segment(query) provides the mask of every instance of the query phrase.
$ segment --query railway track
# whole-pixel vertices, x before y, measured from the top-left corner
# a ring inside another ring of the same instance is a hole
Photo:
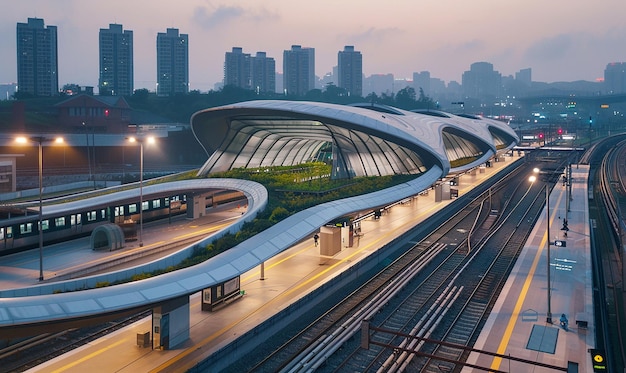
[[[622,273],[624,264],[623,251],[620,250],[624,228],[624,223],[622,213],[626,205],[624,180],[625,172],[623,158],[626,153],[626,141],[621,141],[616,145],[607,141],[605,146],[609,149],[590,159],[591,169],[596,171],[590,177],[595,180],[590,208],[590,216],[592,223],[592,238],[594,242],[592,255],[595,259],[594,263],[598,293],[596,300],[596,314],[600,315],[597,330],[598,348],[606,349],[607,359],[616,371],[623,370],[626,365],[626,355],[625,334],[626,316]]]
[[[425,239],[405,250],[405,254],[302,331],[296,334],[262,361],[245,369],[252,371],[374,371],[382,367],[386,360],[397,360],[393,348],[371,347],[379,345],[399,345],[406,342],[385,335],[367,350],[360,349],[358,336],[362,320],[368,320],[374,325],[407,333],[413,330],[434,330],[429,335],[438,335],[451,339],[471,341],[484,315],[489,310],[513,263],[544,202],[541,198],[541,188],[526,188],[526,182],[522,188],[506,188],[503,182],[491,188],[491,194],[483,194]],[[508,230],[509,237],[503,242],[503,237],[491,233],[502,229],[503,221],[519,218],[519,235]],[[499,220],[494,218],[489,202],[509,201],[509,204],[499,205]],[[473,325],[469,337],[459,338],[458,334],[468,323]],[[486,266],[485,262],[495,257],[508,259]],[[470,302],[468,294],[475,294]],[[461,308],[467,310],[460,316]],[[466,284],[472,284],[472,289],[467,288]],[[527,176],[511,176],[519,179]],[[518,174],[528,175],[522,170]],[[495,282],[492,278],[502,278]]]
[[[1,349],[0,350],[0,360],[1,364],[0,371],[5,372],[22,372],[37,366],[45,362],[115,331],[151,315],[151,309],[134,315],[130,317],[125,317],[118,320],[80,329],[71,329],[56,333],[45,334],[27,339],[17,344]]]
[[[129,317],[125,317],[118,320],[79,329],[71,329],[56,333],[48,333],[32,337],[0,349],[0,371],[15,372],[25,371],[42,363],[71,350],[110,333],[120,328],[133,323],[151,314],[151,309]],[[131,266],[134,260],[140,260],[146,256],[165,255],[188,245],[206,236],[206,231],[177,242],[173,242],[137,253],[130,253],[128,262],[121,264],[119,258],[111,261],[82,268],[62,275],[55,278],[57,280],[65,278],[75,278],[89,275],[103,271],[112,270],[119,266]]]
[[[529,188],[523,194],[521,189],[513,193],[512,201],[521,200],[508,207],[497,223],[491,227],[487,236],[470,255],[457,254],[465,256],[459,266],[443,272],[449,276],[444,283],[444,290],[431,293],[429,288],[420,286],[414,291],[417,297],[427,296],[444,300],[439,304],[433,304],[424,314],[424,308],[412,307],[410,303],[404,302],[397,308],[404,313],[415,313],[413,319],[418,319],[418,323],[408,323],[401,327],[396,327],[386,319],[382,324],[374,319],[369,322],[381,328],[397,331],[418,337],[450,342],[466,346],[471,345],[482,320],[490,309],[514,260],[525,241],[526,232],[517,235],[501,228],[520,208],[525,210],[521,217],[521,221],[527,221],[529,213],[533,223],[542,206],[542,201],[538,198],[542,193],[533,192]],[[439,372],[443,369],[455,369],[454,364],[444,362],[441,358],[451,361],[460,361],[464,351],[434,344],[410,342],[405,337],[386,340],[385,344],[390,347],[380,348],[376,358],[371,360],[363,371],[434,371]],[[369,350],[355,349],[352,355],[346,359],[346,363],[332,371],[340,371],[347,365],[353,365],[360,360],[358,356],[372,349],[371,344]],[[416,354],[405,352],[399,354],[394,351],[395,345],[428,355],[437,356],[437,360],[423,358]],[[534,208],[529,208],[522,202],[527,196]],[[376,338],[376,333],[371,338]]]

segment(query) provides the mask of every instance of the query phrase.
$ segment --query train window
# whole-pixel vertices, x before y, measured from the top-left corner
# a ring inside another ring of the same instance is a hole
[[[24,224],[20,224],[20,233],[22,234],[31,233],[32,231],[32,223],[26,223]]]
[[[101,219],[106,219],[106,209],[101,209],[100,212]]]
[[[130,214],[137,212],[137,204],[131,204],[127,207],[129,207],[129,213],[132,213]]]
[[[6,237],[8,238],[12,238],[13,234],[12,233],[12,227],[7,227],[6,230]]]
[[[144,210],[144,211],[149,209],[149,201],[142,201],[142,210]]]
[[[164,206],[167,206],[165,207],[169,206],[170,202],[170,198],[169,197],[165,197],[164,200]]]
[[[153,205],[153,208],[159,208],[160,206],[160,202],[162,202],[158,199],[152,201]]]
[[[65,217],[58,217],[56,218],[55,219],[55,227],[64,227],[66,223],[65,221]]]
[[[42,230],[48,230],[49,228],[49,220],[44,220],[41,222]]]
[[[81,214],[77,214],[76,217],[76,224],[81,224],[82,220],[82,216]]]
[[[90,211],[88,212],[87,213],[87,219],[88,221],[92,221],[96,220],[96,211]]]
[[[114,212],[116,217],[125,215],[124,214],[124,206],[116,206]]]
[[[3,226],[1,229],[0,227],[0,240],[3,240],[4,239],[4,235],[5,229]]]

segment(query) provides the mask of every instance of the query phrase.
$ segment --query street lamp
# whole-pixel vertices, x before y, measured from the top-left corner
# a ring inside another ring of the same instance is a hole
[[[546,180],[545,184],[546,202],[546,228],[547,240],[546,244],[547,250],[547,268],[546,266],[547,273],[547,307],[546,322],[552,325],[551,300],[551,283],[550,252],[551,241],[550,234],[550,220],[549,197],[549,184]],[[529,177],[529,182],[534,183],[538,178],[534,175]],[[540,170],[537,168],[533,168],[533,173],[538,174]]]
[[[139,143],[140,149],[140,194],[139,205],[140,225],[139,242],[139,246],[142,247],[143,245],[143,205],[142,207],[143,201],[143,146],[144,142],[151,144],[155,144],[155,138],[152,136],[148,136],[144,138],[130,137],[129,136],[128,141],[132,143]]]
[[[52,142],[58,144],[63,144],[64,142],[63,137],[49,138],[41,136],[28,137],[20,137],[16,138],[16,142],[20,144],[27,144],[30,142],[36,142],[38,145],[38,167],[39,201],[38,224],[39,248],[39,281],[44,281],[43,268],[43,241],[42,210],[42,182],[43,160],[43,151],[42,144],[45,142]]]

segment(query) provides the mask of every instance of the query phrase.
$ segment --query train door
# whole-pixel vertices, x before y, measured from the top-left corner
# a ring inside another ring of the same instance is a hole
[[[125,212],[124,205],[120,205],[122,206],[115,206],[114,208],[113,221],[111,222],[119,224],[124,223],[125,217]]]
[[[4,227],[0,228],[0,248],[3,250],[8,249],[12,249],[13,247],[13,236],[12,227],[10,226],[8,227]]]
[[[82,232],[82,222],[81,215],[79,212],[78,214],[74,214],[70,215],[70,226],[71,232],[75,233],[79,233]]]

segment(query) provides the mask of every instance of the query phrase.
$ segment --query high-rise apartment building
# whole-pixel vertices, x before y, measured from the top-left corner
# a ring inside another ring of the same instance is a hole
[[[283,86],[285,94],[290,95],[302,96],[311,90],[315,88],[315,48],[303,48],[299,45],[293,45],[291,50],[285,50],[283,56],[283,77],[284,81]]]
[[[134,88],[133,61],[133,31],[129,30],[124,30],[121,24],[110,24],[108,29],[100,29],[99,36],[99,95],[117,95],[121,96],[133,94]]]
[[[244,53],[241,47],[233,47],[231,52],[226,52],[225,56],[224,73],[224,86],[231,85],[246,89],[252,89],[250,78],[251,77],[250,70],[251,69],[250,54]]]
[[[17,23],[17,74],[18,92],[26,93],[38,96],[49,96],[58,94],[58,66],[57,43],[57,30],[56,26],[50,26],[44,27],[44,20],[37,18],[28,18],[27,23]]]
[[[274,58],[267,57],[265,52],[257,52],[255,57],[251,57],[251,80],[252,88],[258,93],[265,92],[276,93],[276,77],[275,62]]]
[[[515,80],[521,83],[526,87],[530,87],[532,83],[532,69],[530,68],[524,68],[526,69],[521,69],[520,71],[515,73]]]
[[[613,94],[626,93],[626,62],[616,62],[614,63],[609,63],[606,67],[604,73],[604,83],[607,94]]]
[[[469,71],[465,71],[462,76],[462,86],[465,97],[479,99],[492,99],[500,96],[502,81],[501,75],[498,71],[494,71],[492,64],[487,62],[476,62],[471,65]]]
[[[179,34],[179,30],[175,28],[168,28],[165,33],[157,33],[157,95],[164,96],[169,96],[188,93],[189,89],[189,68],[188,45],[188,34]]]
[[[394,91],[394,83],[395,79],[393,74],[373,74],[365,79],[365,96],[367,96],[371,93],[375,93],[377,95],[383,95],[381,94],[391,95]]]
[[[413,87],[419,99],[420,92],[420,88],[426,96],[431,96],[431,77],[429,71],[424,71],[420,72],[413,72]]]
[[[338,87],[345,89],[350,96],[362,96],[363,92],[363,82],[362,59],[362,53],[354,50],[354,46],[345,46],[343,51],[338,51]]]

